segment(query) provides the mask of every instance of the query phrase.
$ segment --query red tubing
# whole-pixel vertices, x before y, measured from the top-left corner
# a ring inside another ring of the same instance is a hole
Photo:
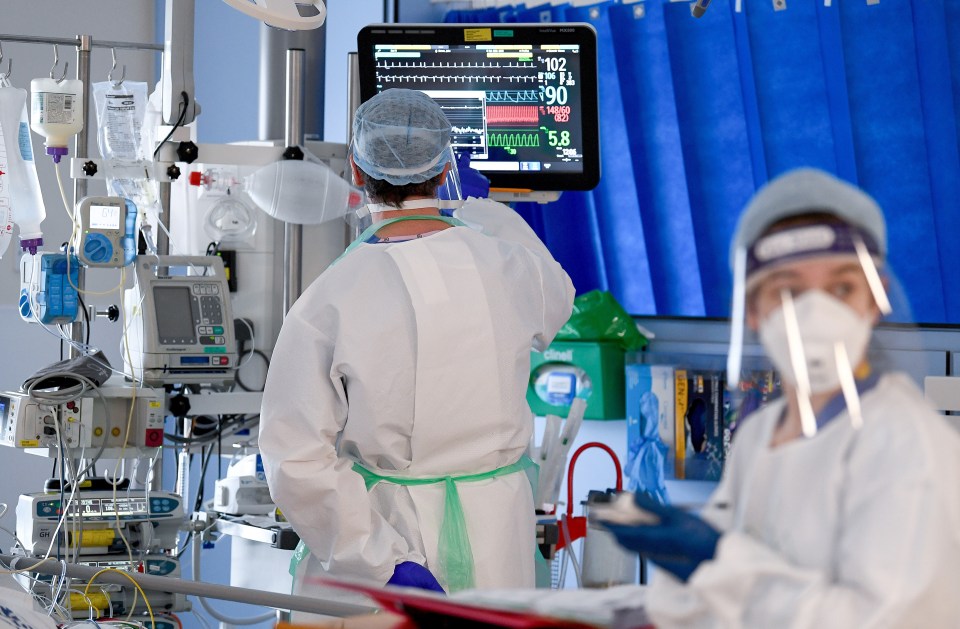
[[[573,513],[573,477],[576,461],[583,452],[591,448],[598,448],[602,449],[608,453],[613,461],[615,467],[616,477],[616,487],[617,491],[622,491],[622,469],[618,458],[613,449],[604,443],[596,442],[589,442],[578,448],[572,455],[568,469],[567,484],[567,516],[571,517]]]

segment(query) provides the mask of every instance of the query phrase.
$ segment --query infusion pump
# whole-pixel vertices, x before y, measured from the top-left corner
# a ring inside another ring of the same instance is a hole
[[[59,543],[66,547],[79,547],[81,554],[98,554],[121,552],[127,543],[141,551],[175,548],[179,531],[185,520],[182,497],[168,492],[152,491],[146,494],[142,491],[112,490],[91,491],[80,489],[69,503],[68,522],[60,526],[59,521],[64,515],[61,495],[51,493],[21,494],[16,508],[17,524],[17,536],[28,554],[41,555],[47,552],[52,544]]]
[[[131,323],[127,335],[132,363],[127,365],[136,378],[151,386],[171,384],[211,384],[225,386],[233,382],[237,361],[237,354],[228,284],[222,261],[218,256],[139,256],[135,265],[137,282],[134,288],[125,291],[123,300],[125,315]]]

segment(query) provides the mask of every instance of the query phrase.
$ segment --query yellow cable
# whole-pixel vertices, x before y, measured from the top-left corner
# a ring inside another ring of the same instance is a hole
[[[147,596],[138,582],[130,575],[123,571],[113,568],[105,568],[95,573],[86,586],[84,590],[84,596],[88,594],[89,589],[96,579],[102,574],[108,572],[114,572],[123,576],[131,581],[139,594],[143,597],[146,604],[152,627],[156,628],[156,624],[151,606]],[[135,603],[131,606],[131,610],[135,608]]]

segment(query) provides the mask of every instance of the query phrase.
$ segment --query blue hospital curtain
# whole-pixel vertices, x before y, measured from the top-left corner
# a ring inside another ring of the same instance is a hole
[[[688,3],[663,4],[679,128],[698,257],[698,262],[707,317],[728,315],[731,289],[731,275],[728,262],[729,247],[739,212],[755,188],[753,157],[750,146],[732,7],[725,2],[715,2],[701,19],[692,18]]]
[[[615,295],[627,311],[636,314],[656,314],[658,310],[654,297],[644,231],[636,189],[629,139],[624,130],[635,120],[633,112],[626,112],[617,71],[617,53],[613,44],[608,13],[611,3],[602,3],[586,7],[568,8],[565,13],[565,20],[590,23],[598,32],[599,119],[603,121],[600,130],[600,145],[602,169],[601,181],[593,193],[610,291]]]
[[[702,316],[705,311],[699,270],[696,265],[697,251],[681,147],[662,4],[656,2],[610,6],[609,14],[614,44],[618,52],[616,64],[627,121],[626,127],[637,195],[646,243],[657,311],[682,316]]]
[[[771,178],[798,166],[816,166],[863,187],[878,200],[887,216],[890,266],[907,292],[917,322],[960,323],[960,273],[954,271],[960,249],[960,0],[786,0],[713,0],[702,19],[691,16],[690,1],[649,0],[607,1],[585,6],[516,6],[450,13],[448,21],[585,21],[598,30],[600,127],[602,180],[593,192],[564,194],[558,202],[545,205],[517,204],[517,211],[529,222],[572,276],[579,293],[598,288],[610,290],[632,314],[728,317],[730,292],[729,245],[740,211],[755,190]]]
[[[930,166],[927,155],[921,84],[918,74],[917,41],[913,26],[913,5],[931,0],[893,0],[874,5],[857,2],[842,2],[839,7],[859,184],[876,198],[887,215],[890,263],[909,292],[914,312],[925,320],[943,321],[946,317],[935,225]]]
[[[554,203],[543,205],[535,203],[517,203],[515,209],[528,221],[551,251],[554,256],[567,271],[579,294],[595,289],[610,290],[604,257],[597,212],[592,192],[569,192],[563,194],[560,200]],[[518,22],[540,22],[563,21],[566,6],[551,7],[547,5],[530,9],[520,8],[515,12]]]
[[[927,148],[926,160],[929,165],[934,229],[939,256],[939,269],[943,285],[944,304],[947,315],[945,319],[955,322],[960,318],[960,275],[956,271],[956,261],[960,260],[960,212],[958,208],[960,197],[960,146],[957,142],[956,102],[950,79],[960,66],[952,63],[948,28],[957,28],[956,15],[946,20],[946,4],[957,4],[952,0],[927,0],[913,3],[921,104]]]
[[[831,172],[837,171],[826,78],[823,65],[816,3],[812,2],[791,3],[788,11],[776,11],[771,0],[746,0],[746,13],[759,116],[767,177],[773,177],[798,166],[813,166]]]

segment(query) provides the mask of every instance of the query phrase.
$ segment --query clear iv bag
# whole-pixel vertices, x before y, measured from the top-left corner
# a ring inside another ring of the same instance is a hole
[[[147,84],[142,82],[125,81],[117,85],[110,81],[93,84],[92,89],[97,117],[97,134],[100,151],[108,167],[107,185],[109,192],[132,200],[138,209],[156,216],[159,212],[159,191],[157,182],[148,176],[149,169],[145,167],[148,156],[141,137],[147,101]]]
[[[7,163],[2,120],[0,120],[0,259],[6,251],[12,238],[13,218],[8,180],[6,176],[9,171],[9,167]],[[0,78],[0,87],[9,87],[9,85],[1,83],[5,80],[5,76]]]
[[[0,87],[0,125],[3,137],[0,146],[0,185],[9,197],[9,211],[20,230],[21,247],[33,254],[43,243],[41,225],[46,216],[33,154],[29,124],[26,109],[27,91],[11,87]]]

